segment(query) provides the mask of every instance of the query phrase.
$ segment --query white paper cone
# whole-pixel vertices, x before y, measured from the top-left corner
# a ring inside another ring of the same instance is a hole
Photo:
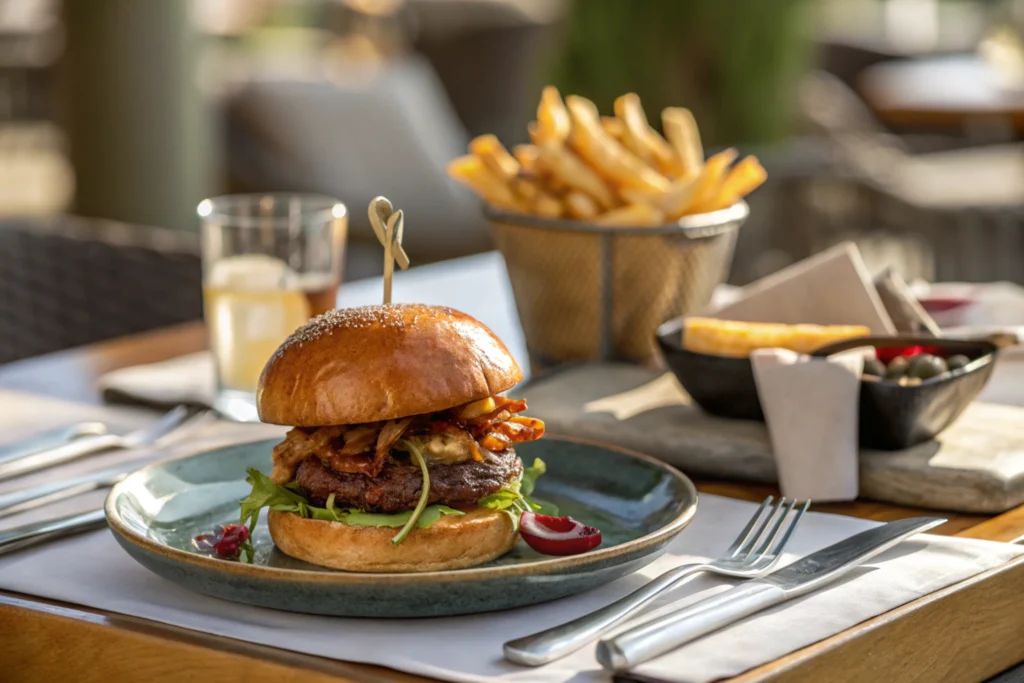
[[[856,499],[858,492],[858,425],[860,381],[864,360],[863,352],[848,352],[825,358],[814,358],[783,349],[762,349],[750,355],[757,387],[769,431],[782,495],[799,500],[846,501]]]

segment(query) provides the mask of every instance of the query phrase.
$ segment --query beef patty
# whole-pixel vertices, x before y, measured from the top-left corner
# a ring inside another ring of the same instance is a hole
[[[323,506],[331,493],[335,493],[335,506],[350,507],[369,512],[395,513],[413,509],[417,504],[422,486],[422,474],[420,468],[412,462],[389,457],[378,476],[372,477],[359,473],[339,473],[329,468],[317,456],[310,456],[301,463],[296,471],[295,481],[312,505]],[[490,455],[482,462],[471,461],[431,466],[429,504],[438,503],[450,505],[471,504],[483,497],[497,491],[508,482],[521,476],[523,464],[512,448],[503,452]]]

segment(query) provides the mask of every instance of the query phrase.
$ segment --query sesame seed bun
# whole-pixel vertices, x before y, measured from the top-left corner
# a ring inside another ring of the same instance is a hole
[[[258,415],[263,422],[303,427],[315,427],[364,423],[440,411],[509,390],[523,378],[519,367],[502,342],[488,328],[474,318],[450,308],[417,304],[396,304],[332,310],[309,321],[286,340],[267,363],[260,378],[257,393]]]

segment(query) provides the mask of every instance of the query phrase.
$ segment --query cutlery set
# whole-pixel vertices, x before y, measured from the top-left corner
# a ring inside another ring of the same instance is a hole
[[[179,405],[146,427],[122,436],[109,433],[107,426],[98,422],[86,422],[41,433],[0,449],[0,482],[104,452],[168,446],[212,420],[212,414],[207,411],[193,411]],[[138,466],[137,461],[68,479],[35,485],[0,494],[0,519],[31,510],[73,496],[113,486]],[[50,540],[103,527],[106,523],[103,509],[95,509],[86,512],[24,525],[0,532],[0,555],[46,542]]]
[[[608,671],[624,671],[677,648],[693,640],[786,601],[828,586],[876,555],[910,537],[946,522],[943,518],[923,517],[899,520],[860,533],[777,569],[785,549],[811,502],[766,498],[723,555],[705,562],[675,566],[628,595],[596,611],[560,625],[504,643],[504,658],[523,666],[538,666],[554,661],[597,641],[596,659]],[[180,405],[143,429],[122,436],[111,434],[103,423],[88,422],[45,432],[0,449],[0,482],[110,450],[166,446],[214,418],[206,411],[192,412]],[[134,468],[131,463],[67,479],[0,493],[0,519],[73,496],[115,485]],[[105,527],[107,523],[103,509],[96,509],[0,531],[0,555],[74,534]],[[702,572],[748,580],[726,591],[607,636],[612,631],[678,585]]]
[[[506,642],[503,647],[505,659],[526,666],[539,666],[563,657],[591,643],[613,629],[671,588],[702,572],[751,580],[727,591],[651,620],[598,642],[596,656],[602,667],[612,671],[625,671],[744,618],[832,583],[871,558],[911,536],[943,524],[944,518],[924,517],[903,519],[862,532],[773,571],[810,501],[806,501],[797,509],[797,502],[782,498],[773,506],[770,496],[761,505],[722,557],[705,563],[682,565],[669,570],[632,593],[605,607],[571,621],[528,636]]]

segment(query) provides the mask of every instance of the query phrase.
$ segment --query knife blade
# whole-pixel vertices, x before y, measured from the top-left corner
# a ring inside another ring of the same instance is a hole
[[[753,580],[677,611],[649,621],[598,643],[597,658],[604,668],[613,671],[623,671],[661,655],[697,638],[767,608],[818,589],[837,580],[854,568],[911,536],[945,523],[943,518],[919,517],[895,521],[857,534],[809,555],[762,578]]]
[[[126,477],[138,463],[132,463],[132,467],[123,465],[116,468],[111,468],[78,477],[50,482],[6,493],[0,493],[0,519],[30,510],[77,495],[112,486]]]

